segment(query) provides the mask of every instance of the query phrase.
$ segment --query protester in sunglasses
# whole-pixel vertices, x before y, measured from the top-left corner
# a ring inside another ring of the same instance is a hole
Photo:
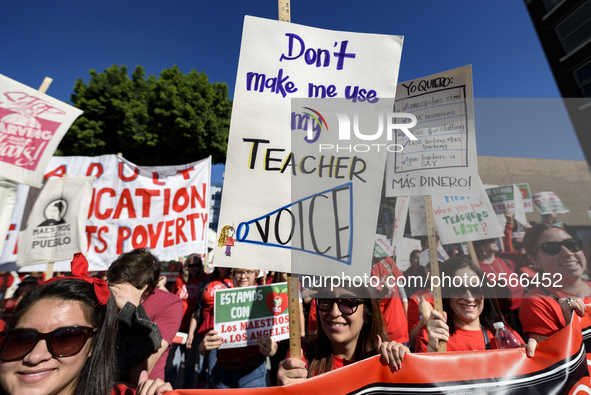
[[[389,365],[393,371],[400,367],[406,353],[411,352],[408,348],[399,343],[388,341],[388,336],[380,309],[380,301],[373,292],[371,287],[348,288],[337,288],[332,291],[326,290],[320,292],[316,300],[317,310],[318,329],[315,339],[306,347],[304,359],[288,358],[280,363],[277,377],[278,385],[283,385],[300,382],[310,377],[316,376],[342,367],[351,363],[376,355],[382,355],[380,360],[383,365]]]
[[[59,394],[63,395],[80,394],[98,395],[121,394],[130,395],[136,392],[122,384],[115,385],[117,373],[116,341],[117,325],[117,306],[104,280],[86,277],[88,265],[83,255],[77,253],[72,263],[72,277],[51,279],[28,293],[17,306],[12,319],[4,332],[0,333],[0,374],[1,394],[15,395],[20,394]],[[144,380],[148,377],[144,372],[137,394],[151,394],[160,393],[173,389],[162,381]]]
[[[502,322],[511,330],[505,321],[491,287],[483,275],[483,271],[469,260],[461,257],[455,257],[444,262],[440,269],[442,275],[449,276],[452,282],[455,277],[455,284],[443,281],[443,314],[433,310],[427,324],[420,330],[415,348],[416,352],[437,352],[440,340],[447,341],[447,351],[462,351],[496,349],[494,322]],[[527,355],[532,357],[535,349],[535,342],[528,343]],[[517,338],[523,342],[520,336],[513,331]]]
[[[523,242],[529,258],[538,270],[539,287],[531,291],[524,296],[520,316],[525,335],[538,341],[542,341],[556,332],[570,322],[573,312],[582,317],[585,313],[585,304],[591,303],[591,283],[581,278],[587,265],[581,241],[573,239],[568,233],[561,228],[547,224],[541,224],[535,226],[526,232]]]

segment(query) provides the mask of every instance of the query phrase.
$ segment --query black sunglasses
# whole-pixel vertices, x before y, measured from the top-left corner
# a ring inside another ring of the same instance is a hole
[[[449,298],[460,299],[464,297],[469,290],[471,295],[475,299],[484,299],[484,288],[480,287],[467,287],[463,286],[455,286],[447,289],[447,294]]]
[[[23,358],[32,351],[40,340],[46,340],[47,348],[50,353],[55,357],[66,357],[74,355],[81,351],[85,344],[88,338],[92,337],[96,330],[90,327],[76,326],[71,326],[57,329],[48,333],[41,333],[33,329],[14,329],[0,333],[0,361],[8,362],[17,360]]]
[[[189,264],[188,267],[190,268],[194,268],[202,265],[200,264]]]
[[[354,298],[317,298],[316,302],[318,309],[323,312],[327,312],[331,310],[335,302],[339,310],[342,314],[347,315],[351,315],[355,313],[359,305],[363,304],[363,300]]]
[[[540,249],[546,254],[550,256],[555,256],[559,254],[562,246],[571,252],[575,253],[581,251],[583,248],[583,243],[581,239],[569,239],[559,242],[547,242],[539,244],[536,248]]]

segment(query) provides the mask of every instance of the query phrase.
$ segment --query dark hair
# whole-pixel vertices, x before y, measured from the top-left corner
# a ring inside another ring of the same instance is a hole
[[[109,282],[113,284],[120,283],[127,283],[131,284],[138,289],[141,289],[147,285],[147,294],[151,294],[157,286],[159,277],[161,272],[161,261],[146,249],[141,248],[130,251],[121,255],[112,263],[107,272],[107,278]]]
[[[480,279],[484,278],[483,289],[484,289],[483,310],[480,316],[480,324],[490,331],[495,332],[494,322],[503,322],[507,328],[508,326],[503,317],[493,289],[490,285],[486,276],[484,276],[484,272],[470,260],[462,257],[456,257],[446,260],[441,267],[441,272],[452,278],[458,270],[465,268],[472,270]],[[455,312],[451,307],[449,293],[453,285],[443,281],[442,294],[443,292],[443,310],[447,312],[448,318],[447,323],[449,327],[450,336],[454,334],[456,330],[455,324],[456,318]]]
[[[415,254],[419,254],[419,257],[422,251],[417,249],[418,250],[414,250],[410,253],[409,258],[413,258],[411,257]]]
[[[375,294],[372,287],[368,286],[361,287],[342,287],[361,299],[363,299],[363,316],[364,322],[356,346],[354,356],[360,360],[368,358],[377,354],[377,335],[379,335],[384,342],[389,340],[380,307],[380,301]],[[311,344],[308,356],[311,357],[308,363],[308,377],[316,376],[331,371],[333,367],[334,354],[329,340],[321,325],[320,310],[317,308],[317,333]]]
[[[554,229],[559,229],[566,233],[565,230],[557,226],[543,223],[536,225],[526,231],[523,240],[523,246],[526,251],[526,255],[535,255],[535,251],[541,237],[547,230]]]
[[[78,375],[74,395],[109,395],[114,387],[117,375],[116,335],[118,322],[117,317],[117,308],[114,298],[110,297],[106,305],[99,305],[96,296],[93,285],[82,280],[72,279],[61,279],[40,286],[28,292],[17,306],[11,320],[7,325],[6,330],[14,329],[25,313],[37,302],[44,299],[51,299],[67,301],[76,301],[80,302],[86,318],[97,331],[92,338],[91,348],[92,353],[87,359]]]

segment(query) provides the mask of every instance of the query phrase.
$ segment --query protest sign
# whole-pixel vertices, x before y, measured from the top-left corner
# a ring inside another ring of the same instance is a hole
[[[524,225],[527,221],[525,214],[525,209],[521,191],[517,185],[513,184],[509,185],[486,189],[488,196],[494,210],[497,215],[504,215],[506,211],[512,211],[517,221]],[[501,223],[503,226],[506,222],[504,218]]]
[[[25,209],[25,213],[22,220],[25,227],[21,227],[18,244],[20,252],[17,261],[17,266],[24,266],[71,259],[74,254],[79,252],[86,253],[87,249],[86,226],[86,219],[89,209],[92,193],[93,177],[79,177],[77,178],[56,178],[48,179],[41,190],[35,190],[35,194],[31,193],[27,206],[30,210]]]
[[[241,347],[258,344],[258,339],[266,335],[276,341],[289,338],[289,325],[288,304],[287,283],[275,283],[269,285],[215,290],[214,296],[215,301],[214,310],[214,328],[222,338],[223,343],[220,348],[230,348]]]
[[[392,111],[402,44],[402,37],[330,31],[246,16],[244,26],[229,139],[224,188],[219,223],[220,229],[214,264],[223,267],[248,267],[256,269],[324,275],[343,272],[361,274],[369,272],[373,247],[385,158],[387,132],[369,138],[382,149],[378,152],[364,140],[358,129],[370,120],[384,123],[383,113]],[[353,121],[353,137],[341,114]],[[365,119],[356,123],[354,113]],[[342,141],[338,139],[347,134],[350,138]],[[346,143],[345,152],[338,147]],[[367,147],[374,151],[362,152]]]
[[[524,348],[496,350],[440,353],[419,353],[405,354],[401,369],[393,373],[388,366],[380,364],[380,356],[375,356],[296,384],[281,387],[217,390],[176,390],[169,393],[173,395],[275,395],[298,395],[308,393],[333,394],[383,394],[387,393],[402,394],[493,394],[516,395],[541,394],[591,394],[591,385],[581,330],[582,323],[574,322],[544,341],[538,344],[533,358],[528,358]]]
[[[533,199],[534,205],[541,215],[556,213],[568,213],[569,211],[564,205],[554,192],[540,192],[533,195]]]
[[[519,189],[521,192],[525,212],[533,212],[533,203],[531,191],[528,183],[522,183],[520,184],[516,184]]]
[[[411,230],[411,234],[414,236],[427,236],[427,227],[424,197],[420,196],[410,196],[409,209],[409,215]]]
[[[435,226],[439,234],[442,244],[449,244],[493,238],[503,237],[503,231],[494,213],[494,211],[484,187],[480,183],[480,189],[481,193],[480,197],[458,196],[432,196]],[[478,177],[476,182],[480,182]]]
[[[416,239],[407,238],[403,238],[395,244],[396,252],[396,264],[398,268],[402,271],[404,271],[410,267],[410,255],[412,251],[417,250],[421,251],[421,244],[420,240]]]
[[[374,252],[373,256],[378,258],[391,257],[394,255],[394,249],[391,244],[390,240],[384,235],[376,235],[374,246]]]
[[[399,130],[396,134],[396,142],[404,147],[402,151],[389,153],[386,174],[386,196],[433,195],[447,195],[478,196],[478,172],[474,121],[471,65],[459,68],[426,77],[399,83],[396,94],[394,112],[405,112],[415,114],[418,123],[410,129],[416,140],[411,139]]]
[[[16,199],[17,190],[18,184],[6,180],[0,179],[0,253],[2,250],[6,239],[8,231],[10,228],[10,222]]]
[[[211,158],[185,165],[153,167],[140,167],[113,154],[94,157],[52,157],[44,177],[50,179],[66,175],[70,177],[95,176],[86,226],[88,257],[90,270],[106,270],[117,256],[132,249],[147,247],[162,260],[174,260],[191,253],[207,253],[207,232],[209,225],[210,194],[209,190]],[[12,230],[3,250],[0,263],[4,264],[16,261],[18,251],[16,247],[14,232],[19,233],[27,192],[19,186],[17,200],[11,221]],[[69,260],[55,265],[55,271],[69,271]]]
[[[396,199],[395,210],[395,218],[393,226],[392,237],[392,245],[396,245],[403,239],[409,209],[410,197],[405,196],[401,196]]]
[[[41,188],[43,179],[43,173],[48,163],[66,132],[77,117],[81,115],[82,111],[0,74],[0,177],[39,188]]]

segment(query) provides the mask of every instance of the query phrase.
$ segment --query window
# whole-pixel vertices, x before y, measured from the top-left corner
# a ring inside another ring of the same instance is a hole
[[[575,49],[580,45],[591,39],[591,0],[587,0],[554,28],[555,32],[566,54],[567,54]]]
[[[591,61],[578,68],[573,72],[576,81],[582,92],[584,97],[591,97]]]

